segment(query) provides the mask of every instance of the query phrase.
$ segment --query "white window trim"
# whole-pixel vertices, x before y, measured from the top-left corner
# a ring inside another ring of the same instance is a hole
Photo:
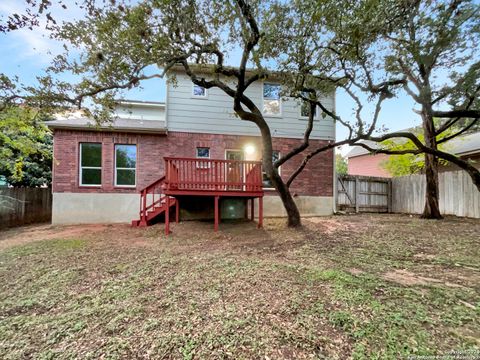
[[[280,95],[279,102],[279,106],[280,110],[279,114],[265,114],[264,111],[264,100],[265,102],[264,93],[264,89],[265,83],[269,84],[270,85],[277,85],[281,87],[281,84],[280,84],[273,82],[262,82],[262,91],[261,95],[262,103],[262,113],[264,117],[275,118],[282,118],[283,116],[283,103],[282,98]]]
[[[79,186],[84,187],[101,187],[102,185],[102,167],[103,166],[97,167],[86,166],[82,166],[82,148],[83,144],[100,144],[101,154],[101,165],[102,165],[103,157],[103,147],[101,143],[95,142],[80,142],[79,151]],[[100,184],[83,184],[82,181],[82,175],[83,169],[93,169],[100,170]]]
[[[262,187],[265,190],[277,190],[273,187],[263,187],[263,184]],[[282,157],[281,152],[276,150],[273,150],[273,152],[277,152],[279,155],[279,160]],[[281,177],[281,165],[278,169],[278,172]],[[263,171],[262,173],[262,185],[263,183]]]
[[[199,86],[192,82],[191,98],[198,99],[208,99],[208,89],[206,88],[204,88],[205,92],[205,95],[195,95],[194,92],[195,86]]]
[[[243,156],[245,160],[245,151],[241,149],[225,149],[225,160],[227,160],[227,152],[240,152],[244,155]]]
[[[114,185],[115,187],[128,188],[136,188],[137,180],[137,165],[138,161],[137,146],[136,144],[114,144]],[[117,153],[117,146],[124,146],[122,145],[131,146],[135,146],[136,151],[135,152],[136,157],[135,158],[135,164],[136,164],[135,168],[129,168],[117,167],[116,161]],[[128,185],[118,184],[117,181],[117,170],[134,170],[135,172],[135,184],[133,185]]]
[[[302,103],[300,103],[298,107],[299,109],[299,119],[302,120],[308,121],[309,117],[307,116],[303,116],[302,113]],[[320,121],[319,114],[321,111],[317,104],[315,115],[313,121]],[[300,100],[300,101],[304,102],[301,100]]]

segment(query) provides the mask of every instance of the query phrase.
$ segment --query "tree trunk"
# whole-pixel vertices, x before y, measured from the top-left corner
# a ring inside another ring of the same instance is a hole
[[[421,217],[427,219],[441,219],[442,217],[439,207],[439,191],[438,168],[438,159],[435,155],[429,154],[425,154],[425,168],[426,184],[425,205],[423,213]],[[435,129],[432,115],[431,108],[423,106],[422,113],[422,118],[425,142],[425,144],[433,149],[437,150],[437,146],[435,133]]]
[[[425,164],[426,186],[426,190],[425,205],[423,213],[421,217],[427,219],[441,219],[442,217],[439,208],[439,194],[438,171],[438,159],[433,155],[429,154],[425,154]]]
[[[301,219],[299,210],[290,192],[289,188],[278,173],[278,169],[273,166],[272,156],[273,152],[272,139],[269,128],[264,121],[259,126],[262,135],[263,155],[263,164],[264,170],[269,177],[278,193],[285,209],[287,214],[287,223],[288,227],[297,227],[301,226]]]
[[[301,219],[299,211],[297,206],[291,194],[289,189],[282,179],[277,170],[273,170],[273,176],[270,177],[274,186],[278,192],[287,213],[287,223],[288,227],[296,227],[301,226]]]

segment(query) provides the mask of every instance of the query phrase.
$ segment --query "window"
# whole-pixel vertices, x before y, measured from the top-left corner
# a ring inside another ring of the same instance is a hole
[[[308,101],[301,101],[300,110],[300,116],[303,118],[308,118],[310,114],[310,105]],[[311,97],[309,96],[311,95],[305,92],[302,95],[307,98]],[[316,114],[317,110],[315,106],[314,114],[314,118],[316,118]]]
[[[226,160],[230,160],[243,161],[244,159],[244,152],[241,150],[226,150]]]
[[[199,158],[210,158],[210,148],[206,147],[197,147],[196,150],[196,157]]]
[[[306,101],[302,101],[300,110],[301,112],[301,114],[300,114],[302,118],[309,118],[310,112],[310,104]],[[316,108],[315,106],[314,113],[314,120],[316,117]]]
[[[197,147],[196,150],[196,157],[200,159],[209,159],[210,157],[210,148],[206,147]],[[208,162],[204,162],[200,161],[196,163],[197,168],[208,168],[210,167],[210,163]]]
[[[136,183],[136,145],[121,145],[117,144],[115,147],[115,186],[124,186],[135,187]]]
[[[193,84],[193,94],[192,92],[193,97],[207,98],[207,89],[203,87],[196,84]]]
[[[263,90],[263,111],[264,115],[270,115],[277,116],[281,114],[281,100],[280,98],[281,86],[277,84],[264,83]]]
[[[102,145],[99,143],[80,143],[80,172],[79,177],[81,186],[101,186],[102,158]]]
[[[263,183],[263,187],[266,188],[272,188],[274,187],[270,179],[266,173],[266,172],[263,171],[262,173]],[[279,158],[280,160],[280,152],[278,151],[273,151],[272,154],[272,162],[275,163]],[[278,168],[280,174],[280,167],[279,169]]]

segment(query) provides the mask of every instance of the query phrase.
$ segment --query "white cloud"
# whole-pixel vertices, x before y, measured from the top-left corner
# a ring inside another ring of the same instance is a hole
[[[32,30],[25,28],[13,31],[3,35],[2,45],[10,50],[3,53],[7,61],[18,60],[25,60],[29,58],[34,58],[38,61],[44,64],[49,63],[53,56],[62,52],[62,45],[60,42],[50,38],[50,33],[46,28],[46,19],[42,16],[39,20],[39,25]],[[0,0],[0,16],[5,18],[12,14],[25,12],[22,2],[13,0]],[[81,16],[81,12],[73,7],[66,10],[61,8],[51,7],[49,10],[58,23],[68,20],[72,20],[76,17]],[[2,61],[3,55],[0,58],[0,65]]]

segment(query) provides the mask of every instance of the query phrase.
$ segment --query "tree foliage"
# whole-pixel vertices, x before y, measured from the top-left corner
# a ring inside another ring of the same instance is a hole
[[[170,0],[162,1],[144,0],[136,2],[117,1],[99,3],[85,0],[86,17],[79,21],[67,22],[52,29],[52,36],[65,43],[67,52],[55,58],[46,76],[39,78],[39,86],[22,90],[10,79],[0,78],[4,104],[20,98],[38,107],[83,106],[88,99],[94,118],[101,119],[107,117],[119,92],[138,86],[142,81],[162,76],[174,66],[180,66],[195,84],[208,88],[217,87],[232,98],[232,107],[240,120],[254,123],[262,134],[264,167],[283,200],[291,224],[300,225],[298,210],[288,189],[313,157],[342,144],[359,145],[371,151],[392,154],[424,154],[427,180],[426,216],[439,218],[438,199],[438,158],[452,162],[468,172],[480,190],[480,172],[467,162],[439,148],[441,144],[478,126],[480,115],[479,93],[480,89],[480,4],[472,0],[426,1],[414,0],[353,1],[345,0],[252,1],[238,0]],[[275,163],[271,162],[272,136],[261,111],[247,94],[248,86],[273,74],[284,86],[283,95],[295,97],[321,109],[323,117],[330,117],[348,129],[349,138],[317,148],[311,148],[309,140],[313,125],[312,115],[306,127],[302,143]],[[414,100],[422,124],[423,140],[409,132],[382,132],[378,122],[384,101],[393,101],[400,94],[406,94]],[[338,87],[350,97],[354,105],[352,118],[344,119],[327,107],[319,93],[332,91]],[[373,149],[359,142],[364,139],[380,142],[399,138],[412,142],[413,146],[407,149]],[[279,176],[278,167],[300,153],[305,158],[286,182]],[[74,75],[79,81],[65,81],[57,76],[67,72]],[[227,67],[226,60],[234,58],[240,53],[238,62],[232,61]],[[364,111],[369,103],[374,107],[371,113]],[[441,119],[438,125],[434,123],[433,117]],[[148,72],[153,65],[158,71]]]
[[[339,153],[338,152],[335,156],[335,163],[336,171],[337,175],[347,175],[348,173],[348,167],[347,160]]]
[[[36,110],[22,107],[11,107],[4,111],[0,112],[0,175],[4,176],[9,184],[13,186],[22,186],[37,187],[51,184],[52,156],[52,137],[50,132],[44,123],[44,119],[40,113]]]
[[[276,14],[282,25],[279,29],[288,42],[284,42],[281,51],[286,54],[281,65],[285,71],[300,74],[299,80],[308,85],[304,80],[312,77],[334,83],[349,95],[355,105],[353,119],[344,119],[335,114],[331,114],[319,104],[323,111],[332,116],[349,130],[349,138],[334,145],[351,144],[357,143],[372,152],[381,152],[389,154],[424,154],[427,182],[426,201],[424,217],[441,218],[438,203],[438,159],[452,162],[468,172],[480,191],[480,172],[467,162],[439,148],[440,144],[464,133],[478,125],[480,117],[480,105],[479,101],[480,81],[479,41],[480,35],[480,4],[470,0],[432,1],[407,1],[395,0],[373,1],[326,1],[318,2],[306,0],[281,5]],[[406,94],[416,103],[417,111],[422,122],[423,141],[410,132],[398,132],[378,134],[378,119],[384,102],[395,98],[400,94]],[[413,143],[413,148],[397,150],[385,149],[373,149],[358,141],[367,140],[380,142],[400,137]],[[327,147],[316,150],[307,155],[303,164]],[[372,114],[366,114],[365,109],[369,102],[374,105]],[[438,126],[434,123],[434,117],[441,119]],[[447,132],[454,128],[458,129],[452,135]]]

